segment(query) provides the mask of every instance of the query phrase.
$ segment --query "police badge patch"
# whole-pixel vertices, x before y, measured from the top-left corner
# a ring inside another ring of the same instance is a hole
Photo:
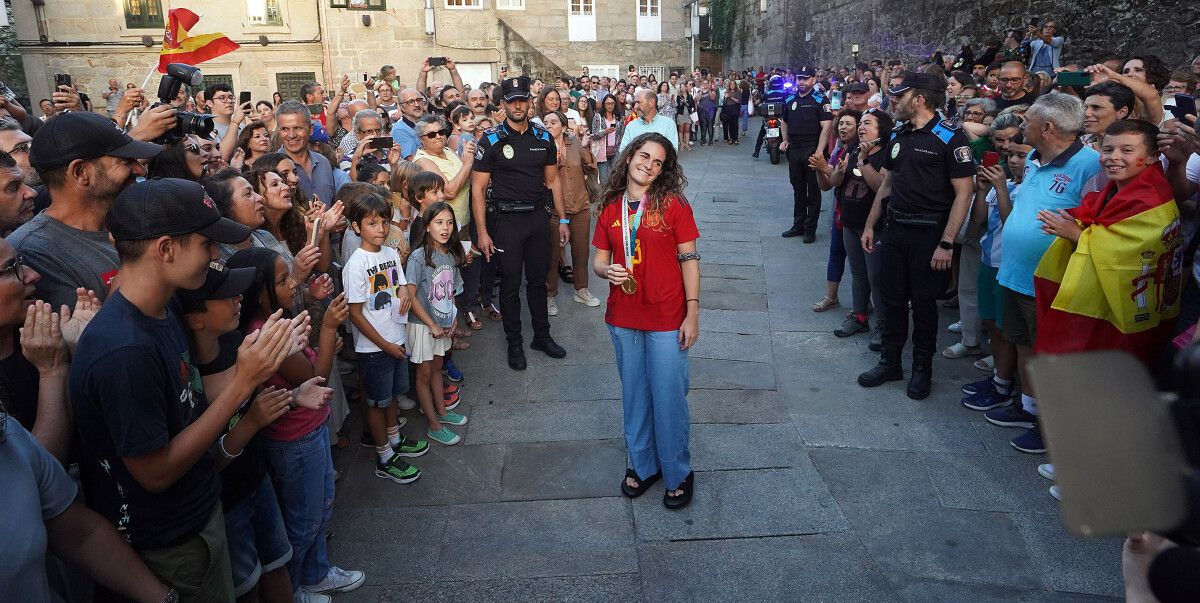
[[[960,146],[954,150],[954,155],[957,161],[963,163],[969,163],[973,161],[971,152],[968,146]]]
[[[893,144],[891,151],[891,158],[895,160],[898,156],[900,149],[900,145],[897,141],[897,143]]]
[[[506,159],[512,159],[514,156],[514,150],[512,146],[507,144],[503,146],[502,151],[503,154]]]

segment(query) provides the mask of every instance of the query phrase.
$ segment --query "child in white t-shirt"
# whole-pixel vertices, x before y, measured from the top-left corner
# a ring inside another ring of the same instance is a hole
[[[346,207],[346,215],[352,228],[361,239],[360,245],[348,258],[343,269],[343,282],[348,301],[355,349],[359,364],[360,387],[367,407],[366,422],[377,451],[376,477],[408,484],[419,477],[421,471],[405,462],[402,457],[418,457],[429,450],[425,440],[408,441],[401,434],[397,406],[408,388],[408,357],[406,349],[406,326],[411,299],[400,254],[396,249],[384,245],[389,233],[393,206],[379,194],[369,193],[355,199]]]

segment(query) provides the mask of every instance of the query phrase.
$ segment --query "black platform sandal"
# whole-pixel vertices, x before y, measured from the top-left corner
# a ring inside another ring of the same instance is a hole
[[[662,475],[661,472],[655,474],[645,479],[641,479],[632,468],[628,468],[625,477],[621,483],[621,491],[623,495],[629,498],[637,498],[649,490],[652,485],[661,479]],[[631,478],[640,484],[637,488],[629,487],[627,480]]]
[[[677,489],[682,491],[682,494],[678,496],[671,496],[669,491],[664,493],[663,502],[664,506],[668,509],[675,510],[681,509],[688,506],[692,498],[694,478],[694,472],[690,472],[681,483]]]
[[[568,284],[574,284],[573,270],[572,266],[567,265],[559,267],[559,271],[560,277],[562,281]]]

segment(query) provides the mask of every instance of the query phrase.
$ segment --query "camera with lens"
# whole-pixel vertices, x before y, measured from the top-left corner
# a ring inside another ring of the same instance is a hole
[[[167,68],[167,73],[161,79],[158,90],[158,102],[153,106],[168,105],[173,103],[183,85],[198,87],[202,85],[203,77],[200,68],[182,63],[170,63]],[[158,144],[167,145],[178,143],[185,135],[193,134],[203,138],[209,138],[214,128],[214,116],[210,114],[189,112],[180,110],[176,115],[175,126],[153,141]]]

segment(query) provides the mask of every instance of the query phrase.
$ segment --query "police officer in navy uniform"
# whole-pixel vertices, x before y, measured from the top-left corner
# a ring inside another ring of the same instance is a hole
[[[757,111],[763,118],[760,128],[752,157],[757,160],[760,155],[760,151],[763,144],[766,132],[766,110],[765,105],[769,103],[776,103],[782,109],[784,101],[791,95],[784,86],[784,78],[777,74],[771,76],[767,83],[767,87]]]
[[[932,361],[936,345],[938,318],[936,301],[948,288],[954,240],[964,220],[972,197],[976,169],[966,136],[936,111],[945,103],[945,80],[938,75],[906,72],[899,86],[888,90],[898,123],[885,150],[882,181],[862,235],[862,245],[867,252],[882,253],[881,292],[883,327],[883,348],[878,365],[858,376],[858,383],[866,388],[904,379],[900,358],[907,339],[908,311],[910,301],[913,321],[913,364],[906,394],[913,399],[924,399],[930,394]],[[887,237],[876,246],[873,233],[877,223],[887,217]]]
[[[818,219],[821,209],[821,193],[815,172],[808,163],[810,157],[815,154],[823,156],[833,123],[828,101],[822,93],[815,89],[815,72],[812,67],[805,66],[796,71],[795,94],[785,100],[780,151],[786,151],[789,165],[789,178],[793,187],[794,203],[793,226],[781,236],[792,237],[803,235],[805,244],[815,242]]]
[[[553,358],[563,358],[567,352],[550,337],[547,303],[546,279],[550,264],[552,244],[565,245],[569,235],[559,180],[557,149],[548,131],[528,121],[530,81],[527,76],[503,80],[500,87],[506,118],[505,122],[484,132],[477,148],[471,183],[473,222],[478,225],[476,246],[488,260],[498,259],[501,279],[499,301],[508,347],[508,364],[514,370],[525,370],[519,289],[523,279],[534,333],[531,347]],[[545,227],[552,211],[559,219],[559,241],[552,241]]]

